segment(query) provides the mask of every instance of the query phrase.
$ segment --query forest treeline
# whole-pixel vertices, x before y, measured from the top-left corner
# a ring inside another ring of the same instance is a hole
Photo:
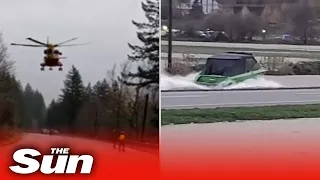
[[[139,140],[144,126],[143,121],[145,117],[144,114],[145,106],[147,106],[146,125],[145,123],[146,133],[146,138],[154,137],[158,137],[158,128],[159,124],[158,115],[158,92],[153,93],[142,87],[132,87],[127,85],[122,82],[124,76],[116,76],[113,68],[109,73],[110,77],[101,80],[92,85],[90,83],[84,85],[79,71],[74,65],[68,73],[64,82],[64,86],[59,97],[51,101],[46,114],[46,127],[50,129],[56,129],[63,132],[64,131],[75,133],[79,133],[83,135],[104,136],[108,136],[108,132],[110,132],[114,129],[124,130],[130,133],[131,138]],[[147,94],[149,96],[147,104],[145,100]]]
[[[145,88],[127,86],[122,81],[122,76],[115,76],[114,69],[109,72],[110,77],[101,80],[92,85],[90,83],[84,85],[81,74],[74,65],[68,73],[64,82],[64,86],[58,98],[52,100],[48,107],[46,107],[42,93],[35,89],[29,84],[22,88],[21,83],[15,79],[13,75],[8,74],[6,79],[1,82],[2,87],[5,87],[3,83],[7,83],[7,89],[1,88],[1,128],[18,127],[28,132],[39,132],[43,129],[54,129],[64,133],[77,133],[83,135],[91,135],[95,136],[100,134],[107,136],[114,129],[121,129],[131,133],[131,139],[140,140],[143,127],[143,123],[145,106],[147,105],[146,128],[146,140],[153,140],[157,139],[159,122],[158,117],[158,97],[157,93],[147,91]],[[146,104],[146,95],[149,95],[149,99]]]
[[[10,58],[7,47],[3,41],[2,36],[0,38],[0,139],[10,135],[10,132],[17,130],[41,132],[41,129],[55,129],[62,133],[75,134],[83,135],[93,137],[108,137],[111,133],[113,129],[125,130],[128,134],[128,138],[134,140],[153,142],[158,142],[159,128],[159,37],[159,9],[158,0],[142,2],[142,8],[146,14],[148,20],[146,23],[132,22],[138,29],[137,36],[142,45],[136,45],[128,44],[132,51],[128,56],[128,61],[121,65],[121,74],[116,74],[115,66],[111,69],[106,67],[109,76],[96,82],[92,82],[87,84],[83,82],[81,73],[74,65],[68,72],[64,81],[64,85],[58,97],[52,100],[50,104],[46,107],[42,93],[28,83],[24,88],[14,73],[14,63]],[[138,68],[133,70],[129,68],[131,62],[138,62]]]

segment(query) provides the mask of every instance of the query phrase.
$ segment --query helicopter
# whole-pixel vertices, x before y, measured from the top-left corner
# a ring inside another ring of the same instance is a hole
[[[59,47],[74,46],[90,44],[91,43],[75,44],[70,44],[66,45],[66,43],[67,43],[75,40],[79,38],[74,38],[61,42],[57,44],[53,44],[49,43],[49,37],[47,37],[47,43],[44,43],[42,42],[29,37],[30,38],[26,38],[26,39],[35,43],[37,43],[37,45],[29,44],[23,44],[11,43],[11,45],[16,46],[36,47],[45,47],[44,53],[45,55],[43,59],[43,63],[40,63],[41,69],[39,70],[44,71],[45,69],[45,67],[49,67],[49,70],[53,70],[52,67],[59,67],[58,70],[60,71],[64,70],[62,68],[63,64],[59,61],[62,59],[66,59],[66,57],[61,57],[62,53],[57,49],[55,48]]]

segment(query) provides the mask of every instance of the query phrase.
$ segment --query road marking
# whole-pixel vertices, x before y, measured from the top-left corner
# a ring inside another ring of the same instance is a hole
[[[298,93],[296,94],[303,95],[320,95],[320,92],[308,92],[304,93]]]
[[[161,98],[195,98],[208,97],[207,95],[190,95],[192,96],[188,95],[183,95],[185,96],[182,95],[180,96],[161,96]]]
[[[208,106],[221,107],[236,106],[240,107],[260,105],[298,105],[300,104],[304,105],[309,104],[320,103],[320,100],[308,100],[304,101],[287,101],[269,102],[255,102],[237,103],[228,103],[210,104],[196,104],[180,105],[176,105],[162,106],[162,108],[166,108],[183,107],[191,107],[198,108],[202,106]]]
[[[314,91],[312,90],[299,90],[301,89],[293,90],[276,90],[278,89],[270,90],[235,90],[229,89],[233,91],[229,91],[227,90],[215,91],[204,91],[198,90],[200,91],[184,91],[178,92],[180,91],[174,92],[161,92],[164,97],[166,93],[167,94],[181,94],[185,95],[192,94],[213,94],[220,93],[218,94],[225,93],[260,93],[289,93],[287,92],[295,93],[299,94],[301,92],[302,95],[303,93],[304,92],[309,93],[309,91]]]

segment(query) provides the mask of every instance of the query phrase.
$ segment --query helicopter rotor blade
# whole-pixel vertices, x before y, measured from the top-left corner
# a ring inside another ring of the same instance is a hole
[[[34,47],[44,47],[41,45],[35,45],[25,44],[21,44],[11,43],[11,45],[17,46],[21,46]]]
[[[71,39],[70,39],[59,43],[55,45],[56,47],[64,44],[75,40],[79,38],[76,37]]]
[[[61,47],[74,46],[78,46],[92,44],[90,43],[85,43],[81,44],[74,44],[62,45],[58,45],[55,47]]]
[[[44,43],[39,41],[32,38],[26,38],[26,39],[38,44],[40,44],[44,46],[46,46],[48,45]]]

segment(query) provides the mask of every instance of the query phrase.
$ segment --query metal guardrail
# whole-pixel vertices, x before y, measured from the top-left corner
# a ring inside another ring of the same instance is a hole
[[[241,43],[229,43],[209,42],[198,42],[178,41],[173,41],[172,44],[174,46],[198,47],[208,47],[215,48],[213,47],[220,48],[234,48],[249,49],[257,51],[268,51],[266,50],[273,51],[298,51],[311,52],[315,52],[319,53],[320,51],[320,46],[308,45],[300,46],[302,45],[294,45],[274,44],[261,44]],[[168,41],[161,41],[161,45],[167,46],[168,45]]]
[[[177,41],[172,41],[172,53],[193,54],[213,54],[225,52],[230,51],[237,51],[248,52],[252,53],[256,56],[269,57],[282,57],[297,58],[301,58],[320,59],[320,46],[311,46],[307,45],[303,46],[299,45],[294,45],[272,44],[260,44],[238,43],[229,43],[207,42],[197,42]],[[161,53],[168,53],[168,41],[161,41]]]

